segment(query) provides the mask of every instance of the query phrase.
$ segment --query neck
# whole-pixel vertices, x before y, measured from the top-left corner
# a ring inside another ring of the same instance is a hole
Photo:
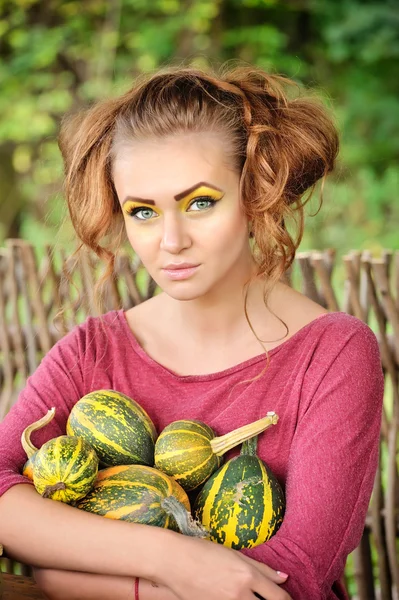
[[[244,313],[245,291],[245,284],[254,272],[254,264],[240,272],[237,269],[233,277],[229,276],[228,281],[222,282],[215,290],[199,298],[187,301],[175,300],[169,297],[171,314],[177,330],[184,332],[184,337],[194,343],[196,347],[208,347],[214,343],[227,345],[247,334],[251,331]],[[263,295],[264,282],[257,280],[247,286],[247,312],[252,324],[256,327],[256,317],[254,322],[252,317],[261,313],[263,322],[272,318],[263,301]]]

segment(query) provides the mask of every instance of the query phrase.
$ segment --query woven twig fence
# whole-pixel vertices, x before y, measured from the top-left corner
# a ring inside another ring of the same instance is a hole
[[[384,251],[381,258],[374,258],[369,251],[351,251],[337,264],[335,250],[298,252],[294,264],[285,277],[285,281],[331,311],[343,311],[364,321],[372,327],[378,338],[386,381],[386,390],[381,433],[380,467],[377,474],[364,533],[360,544],[353,554],[354,576],[359,600],[399,600],[398,538],[399,530],[399,483],[398,470],[399,388],[399,252]],[[55,342],[88,316],[98,314],[94,298],[94,285],[99,276],[98,260],[87,253],[77,265],[62,249],[43,247],[40,260],[36,249],[21,239],[9,239],[0,250],[0,417],[1,420],[15,401],[28,376],[35,371],[44,354],[48,352]],[[105,311],[122,308],[127,309],[152,296],[156,289],[155,283],[146,273],[138,261],[125,252],[118,256],[113,277],[104,290]],[[3,557],[0,564],[3,570],[12,572],[16,564]],[[371,547],[375,549],[377,566],[373,575]],[[333,283],[334,275],[341,272],[341,284]],[[29,573],[29,566],[19,566],[21,573]],[[62,307],[64,311],[61,316],[56,316]]]

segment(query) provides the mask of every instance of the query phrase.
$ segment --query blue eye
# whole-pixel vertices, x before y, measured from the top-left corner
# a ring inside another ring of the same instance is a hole
[[[144,207],[137,207],[130,211],[129,210],[129,215],[133,217],[138,220],[148,220],[152,217],[152,213],[156,214],[155,213],[152,209]],[[150,217],[144,217],[142,218],[136,215],[140,214],[144,215],[146,213],[150,213]]]
[[[194,199],[188,207],[186,211],[201,212],[211,208],[215,205],[217,201],[212,198],[207,196],[203,196]],[[136,220],[142,220],[140,221],[150,220],[158,214],[152,209],[148,207],[143,206],[141,207],[135,207],[128,211],[129,216],[133,217]],[[193,208],[196,204],[198,208]]]
[[[196,203],[202,204],[206,203],[208,205],[198,208],[200,209],[194,210],[196,211],[200,211],[205,210],[212,207],[212,206],[216,204],[215,200],[209,197],[204,196],[204,197],[197,198],[191,203],[189,207],[191,209]]]

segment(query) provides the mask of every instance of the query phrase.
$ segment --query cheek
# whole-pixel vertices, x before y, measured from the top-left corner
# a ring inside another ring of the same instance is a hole
[[[154,252],[154,234],[149,231],[150,227],[146,231],[143,227],[140,231],[139,229],[134,227],[129,227],[128,223],[126,229],[126,234],[130,244],[135,253],[139,256],[143,263],[151,259]]]
[[[219,213],[216,219],[210,219],[206,226],[206,230],[201,237],[207,240],[207,242],[215,247],[220,247],[225,250],[227,249],[227,244],[236,247],[240,247],[240,241],[248,239],[248,226],[244,215],[238,210],[233,212],[230,210],[224,210]]]

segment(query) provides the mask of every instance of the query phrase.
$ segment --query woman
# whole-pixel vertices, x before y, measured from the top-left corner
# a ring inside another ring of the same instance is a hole
[[[339,583],[347,556],[360,541],[377,465],[383,379],[377,340],[367,325],[346,313],[328,313],[324,308],[283,283],[282,277],[292,262],[303,233],[303,195],[333,168],[338,146],[336,131],[324,109],[312,100],[287,98],[286,80],[246,66],[211,74],[188,68],[170,68],[142,78],[123,97],[99,103],[84,114],[63,123],[60,140],[66,170],[65,191],[72,222],[81,243],[103,257],[112,273],[114,254],[125,236],[163,293],[127,311],[111,311],[102,317],[90,317],[58,342],[46,356],[0,427],[0,537],[8,553],[34,566],[37,582],[51,599],[138,598],[142,600],[249,600],[259,596],[269,600],[328,600],[347,597]],[[117,389],[138,401],[149,413],[159,431],[174,419],[195,418],[207,422],[220,435],[263,416],[271,409],[279,415],[279,425],[259,438],[259,452],[285,488],[287,507],[282,527],[266,544],[240,552],[205,540],[189,538],[167,530],[105,519],[40,497],[19,473],[25,459],[19,440],[23,429],[56,405],[56,419],[32,438],[36,446],[64,432],[68,415],[75,402],[92,389]],[[287,223],[295,219],[299,225],[296,237],[288,231]]]

